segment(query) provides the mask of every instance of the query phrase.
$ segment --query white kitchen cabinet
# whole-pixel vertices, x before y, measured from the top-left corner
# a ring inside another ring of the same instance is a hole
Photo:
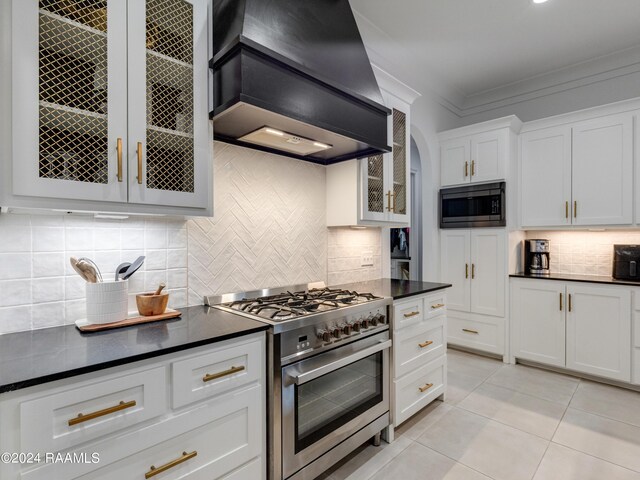
[[[633,118],[629,113],[599,118],[578,123],[573,126],[572,184],[573,210],[573,225],[628,225],[632,224],[633,186]]]
[[[633,221],[633,116],[629,113],[622,113],[525,132],[520,137],[520,222],[523,227],[550,227],[570,225],[630,225]]]
[[[530,360],[543,364],[566,368],[574,371],[625,382],[631,382],[632,327],[631,322],[631,287],[534,279],[511,279],[511,325],[512,355],[517,359]]]
[[[631,381],[631,343],[630,339],[631,329],[631,294],[629,289],[616,287],[575,284],[567,284],[567,330],[566,367],[573,370],[627,382]]]
[[[505,265],[505,232],[500,229],[451,229],[441,231],[441,265],[442,281],[453,285],[449,293],[449,309],[488,315],[499,316],[504,316],[504,279],[506,274]]]
[[[565,345],[566,325],[565,318],[566,300],[565,283],[549,280],[522,280],[518,281],[514,279],[511,283],[511,320],[512,352],[515,357],[561,367],[565,367]]]
[[[419,94],[374,66],[385,104],[392,112],[388,119],[388,142],[392,149],[391,152],[327,166],[327,226],[407,226],[410,222],[410,105]]]
[[[515,135],[519,130],[521,123],[514,115],[488,122],[439,133],[441,157],[441,187],[503,180],[507,178],[508,165],[509,159],[513,157],[512,147],[515,143]]]
[[[211,138],[208,117],[208,12],[210,0],[150,0],[135,2],[108,0],[96,6],[75,2],[55,2],[44,0],[13,0],[12,7],[12,178],[10,195],[2,199],[3,206],[50,208],[70,210],[114,211],[205,215],[211,213]]]
[[[99,462],[53,463],[37,465],[0,464],[0,478],[8,480],[88,479],[143,478],[147,472],[167,466],[166,472],[158,472],[158,478],[222,479],[231,478],[266,479],[266,402],[265,333],[255,333],[205,346],[7,393],[0,395],[0,451],[70,452],[91,459],[93,452],[99,453]],[[215,381],[205,380],[209,376],[216,377]]]
[[[560,126],[523,133],[520,137],[520,188],[521,222],[523,226],[535,227],[540,226],[562,226],[571,224],[571,128],[567,126]]]

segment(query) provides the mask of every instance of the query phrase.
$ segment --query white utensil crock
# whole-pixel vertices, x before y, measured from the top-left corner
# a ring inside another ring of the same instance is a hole
[[[93,283],[86,283],[86,300],[87,322],[91,324],[105,324],[125,320],[128,316],[128,280],[116,281]]]

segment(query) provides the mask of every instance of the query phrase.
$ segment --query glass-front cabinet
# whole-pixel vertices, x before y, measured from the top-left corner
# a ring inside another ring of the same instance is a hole
[[[409,194],[408,190],[410,174],[409,139],[409,105],[396,97],[383,91],[385,103],[393,111],[389,118],[388,137],[392,147],[392,152],[382,155],[376,155],[361,160],[362,210],[362,219],[377,222],[386,222],[396,224],[409,224],[410,215]]]
[[[12,4],[13,152],[13,194],[22,196],[178,207],[208,208],[210,196],[211,154],[207,100],[208,0],[14,0]]]

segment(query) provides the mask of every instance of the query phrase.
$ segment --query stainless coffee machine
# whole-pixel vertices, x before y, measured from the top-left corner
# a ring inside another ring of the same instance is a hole
[[[544,239],[529,239],[524,241],[524,252],[525,274],[537,276],[550,276],[550,271],[549,266],[550,246],[549,241]]]

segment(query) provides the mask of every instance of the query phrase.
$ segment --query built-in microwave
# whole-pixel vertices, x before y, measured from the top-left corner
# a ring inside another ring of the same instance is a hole
[[[492,183],[440,189],[440,228],[464,228],[487,227],[499,227],[506,226],[505,182]]]

